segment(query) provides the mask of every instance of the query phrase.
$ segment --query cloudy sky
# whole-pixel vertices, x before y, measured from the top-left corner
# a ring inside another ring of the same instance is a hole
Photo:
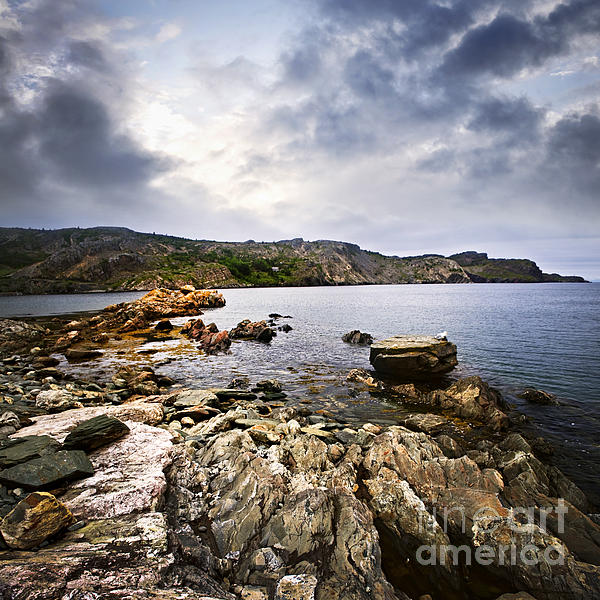
[[[450,253],[474,248],[492,255],[535,258],[544,270],[600,277],[600,2],[593,0],[338,0],[0,0],[0,200],[3,226],[48,227],[116,225],[195,238],[227,240],[340,239],[389,254]]]

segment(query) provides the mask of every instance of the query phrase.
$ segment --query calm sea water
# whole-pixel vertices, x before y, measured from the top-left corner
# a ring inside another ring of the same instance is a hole
[[[214,321],[220,329],[229,329],[243,319],[260,320],[275,312],[293,317],[285,320],[294,328],[290,333],[280,333],[269,346],[251,342],[233,343],[231,354],[208,357],[198,353],[186,340],[148,343],[144,348],[160,352],[135,356],[141,363],[172,361],[159,367],[161,371],[192,387],[226,386],[234,376],[245,375],[254,381],[272,377],[280,380],[291,397],[342,413],[349,420],[371,414],[374,420],[396,419],[393,405],[364,393],[353,397],[344,378],[351,368],[369,368],[368,348],[353,347],[340,341],[342,334],[353,329],[369,332],[377,339],[401,333],[432,334],[447,330],[449,339],[458,345],[460,365],[456,375],[477,374],[502,390],[507,400],[532,417],[540,433],[558,445],[557,463],[598,501],[600,488],[597,472],[600,464],[600,284],[460,284],[454,285],[420,285],[247,289],[225,289],[226,307],[205,311],[204,322]],[[100,308],[111,303],[131,300],[141,294],[89,294],[85,295],[0,297],[0,316],[60,314]],[[557,394],[562,404],[558,407],[534,406],[515,397],[527,385]],[[127,353],[93,365],[99,378],[110,377],[119,362],[132,360]],[[81,371],[91,367],[82,364]]]

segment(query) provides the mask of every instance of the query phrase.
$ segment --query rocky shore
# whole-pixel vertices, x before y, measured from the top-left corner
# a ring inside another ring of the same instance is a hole
[[[279,381],[236,378],[227,388],[185,388],[151,368],[130,365],[115,371],[109,383],[78,379],[57,368],[56,352],[95,350],[131,325],[169,331],[166,318],[194,316],[180,335],[190,336],[201,352],[230,352],[226,339],[251,340],[240,343],[276,343],[279,314],[258,322],[242,321],[234,330],[218,332],[198,318],[204,303],[221,304],[221,295],[184,289],[152,293],[149,297],[52,330],[30,323],[0,321],[0,595],[5,600],[69,599],[320,600],[348,599],[585,600],[600,597],[600,528],[582,491],[551,464],[552,448],[542,439],[519,434],[518,421],[498,392],[477,376],[425,385],[357,369],[347,374],[348,395],[360,390],[383,394],[412,409],[401,421],[388,424],[347,422],[330,412],[291,402]],[[348,340],[363,343],[367,338],[354,331]]]

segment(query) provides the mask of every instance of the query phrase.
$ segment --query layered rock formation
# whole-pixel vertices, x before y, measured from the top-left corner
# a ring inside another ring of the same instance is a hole
[[[519,591],[539,600],[586,600],[600,597],[600,530],[585,514],[585,497],[562,474],[538,461],[526,439],[514,433],[496,442],[482,442],[472,449],[399,426],[381,427],[367,422],[354,430],[334,421],[311,424],[289,407],[271,409],[267,417],[260,416],[265,405],[254,399],[221,404],[216,395],[199,389],[153,399],[160,411],[204,406],[218,413],[200,415],[187,427],[172,420],[168,430],[128,420],[129,434],[89,454],[95,474],[70,485],[58,499],[79,523],[56,540],[33,553],[0,551],[0,589],[8,599],[90,598],[245,599],[303,599],[414,600],[428,593],[433,599],[494,598]],[[62,440],[89,418],[89,409],[77,409],[37,418],[35,425],[19,431],[23,440],[42,433]],[[454,563],[452,553],[435,563],[418,562],[423,550],[460,547],[474,553],[482,546],[495,552],[486,565]],[[530,505],[538,516],[542,507],[555,507],[546,520],[523,524],[511,509]],[[518,558],[523,548],[536,548],[536,560],[503,560],[504,545],[515,546]],[[560,527],[560,495],[568,504],[566,527]],[[559,565],[545,551],[548,547],[565,558]],[[69,513],[62,511],[55,522],[64,528]],[[273,435],[254,435],[259,430]]]
[[[444,339],[428,336],[399,335],[383,340],[377,341],[371,344],[370,357],[370,362],[378,373],[390,376],[400,380],[420,380],[440,376],[450,371],[458,364],[456,346]]]

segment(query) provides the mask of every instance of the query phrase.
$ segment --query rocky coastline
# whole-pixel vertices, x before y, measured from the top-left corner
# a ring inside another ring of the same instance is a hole
[[[279,381],[235,378],[227,388],[187,388],[153,368],[128,365],[116,370],[108,383],[75,376],[59,366],[58,354],[75,363],[91,361],[116,338],[147,330],[189,337],[202,354],[231,352],[231,342],[269,344],[292,328],[275,313],[261,321],[243,321],[228,332],[200,319],[202,309],[221,306],[226,302],[219,293],[183,287],[179,290],[156,290],[131,304],[113,306],[77,321],[55,320],[52,328],[30,322],[0,320],[0,597],[4,600],[47,599],[332,600],[336,599],[417,600],[583,600],[600,598],[600,527],[585,494],[551,462],[552,448],[545,440],[519,431],[520,416],[507,406],[499,392],[478,377],[423,379],[423,364],[444,376],[457,354],[443,339],[420,348],[404,344],[411,356],[402,360],[402,376],[394,378],[377,357],[387,352],[398,363],[398,340],[374,342],[373,371],[354,369],[347,374],[348,395],[364,389],[408,406],[412,411],[395,423],[347,422],[327,410],[314,411],[302,402],[291,402]],[[369,335],[353,330],[344,342],[370,346]],[[528,397],[549,401],[540,390],[527,390]],[[170,318],[190,317],[183,326],[172,325]],[[418,376],[411,380],[410,367],[417,366]]]

